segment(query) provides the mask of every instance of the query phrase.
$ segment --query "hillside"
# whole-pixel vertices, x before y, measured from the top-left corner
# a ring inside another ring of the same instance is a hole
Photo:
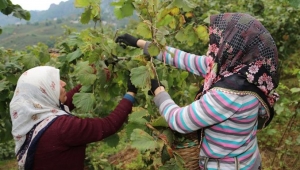
[[[60,2],[58,5],[54,4],[51,5],[48,10],[40,11],[29,11],[31,15],[30,23],[39,22],[48,20],[52,20],[55,18],[68,18],[77,19],[80,15],[82,13],[83,9],[77,8],[74,7],[74,1],[76,0],[71,0],[64,2]],[[105,20],[116,21],[116,20],[113,13],[113,7],[109,4],[114,1],[112,0],[104,0],[106,1],[102,1],[101,7],[102,11],[102,20]],[[17,24],[26,24],[26,20],[21,20],[12,16],[7,16],[0,13],[0,26],[14,25]]]
[[[55,38],[63,34],[65,30],[63,26],[71,27],[79,31],[79,30],[93,26],[92,22],[86,25],[80,24],[79,19],[83,9],[75,8],[74,5],[74,0],[68,0],[70,1],[62,2],[58,5],[52,4],[48,10],[42,11],[30,11],[31,15],[31,18],[29,22],[24,21],[11,16],[0,14],[0,19],[1,21],[0,26],[3,26],[3,31],[0,37],[0,47],[10,48],[12,49],[19,50],[23,49],[27,46],[33,45],[39,42],[45,43],[51,48],[55,42]],[[116,28],[124,26],[127,23],[128,19],[118,20],[115,17],[113,12],[114,10],[110,3],[114,0],[106,0],[102,1],[101,8],[101,18],[104,23],[112,25]]]
[[[17,50],[25,49],[26,46],[28,46],[36,44],[40,42],[47,44],[50,48],[54,45],[56,37],[60,36],[64,33],[65,29],[63,27],[67,26],[68,27],[73,28],[79,31],[85,28],[90,27],[93,25],[91,24],[85,25],[68,22],[67,20],[62,21],[60,20],[55,20],[57,21],[37,22],[34,24],[27,24],[21,25],[15,26],[17,25],[12,25],[4,27],[3,32],[0,36],[0,47],[9,48]]]

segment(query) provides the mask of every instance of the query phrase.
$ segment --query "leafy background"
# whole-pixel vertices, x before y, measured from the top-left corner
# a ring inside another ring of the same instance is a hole
[[[137,97],[137,102],[127,122],[119,132],[103,141],[90,144],[87,150],[86,169],[183,169],[182,160],[172,148],[172,143],[176,140],[187,140],[183,138],[176,138],[164,120],[160,117],[151,97],[146,94],[150,87],[149,83],[150,77],[158,77],[177,104],[183,106],[192,102],[195,94],[201,83],[202,79],[187,72],[176,69],[152,58],[146,58],[140,49],[128,48],[124,49],[114,43],[115,36],[125,33],[129,33],[153,42],[149,52],[153,57],[167,45],[179,48],[185,51],[197,54],[206,54],[208,38],[207,29],[207,23],[209,15],[225,12],[243,12],[251,14],[260,20],[273,36],[279,51],[279,56],[281,64],[281,82],[278,88],[281,99],[275,107],[276,115],[270,126],[258,133],[259,146],[263,159],[264,169],[299,169],[300,142],[299,123],[300,63],[297,57],[300,53],[299,49],[300,34],[298,30],[300,25],[299,16],[299,0],[270,0],[266,1],[256,0],[223,1],[219,0],[204,1],[190,0],[120,0],[111,2],[116,19],[138,16],[135,20],[129,20],[126,25],[117,28],[102,23],[101,0],[74,0],[74,6],[82,10],[80,22],[88,26],[78,31],[68,28],[59,38],[58,36],[54,45],[55,53],[48,54],[49,46],[43,43],[27,46],[24,50],[18,50],[7,48],[0,48],[0,131],[0,158],[10,161],[13,157],[13,141],[10,133],[11,129],[9,110],[9,104],[18,78],[23,71],[38,65],[51,65],[60,69],[62,79],[68,82],[69,89],[79,83],[83,85],[80,92],[74,96],[73,100],[77,108],[73,113],[80,117],[102,117],[108,114],[116,105],[126,91],[126,78],[130,75],[132,82],[140,88]],[[9,0],[0,0],[0,11],[9,7],[20,11],[20,7],[13,6]],[[27,12],[23,10],[22,15],[15,15],[28,21]],[[89,64],[94,64],[97,71],[95,75]],[[9,163],[2,166],[7,169]],[[105,60],[109,62],[105,64]]]

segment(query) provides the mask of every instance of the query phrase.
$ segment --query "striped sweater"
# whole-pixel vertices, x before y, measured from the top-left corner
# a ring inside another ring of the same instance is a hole
[[[207,168],[210,170],[218,170],[217,161],[213,159],[219,157],[220,169],[229,170],[235,169],[235,156],[239,162],[239,168],[242,170],[255,170],[259,168],[261,160],[256,137],[257,129],[257,120],[258,114],[265,111],[262,105],[256,97],[249,95],[238,95],[214,89],[211,89],[198,100],[186,106],[182,107],[178,106],[171,98],[167,92],[162,92],[155,96],[154,101],[163,117],[165,118],[172,129],[181,133],[187,133],[195,131],[199,129],[207,127],[205,130],[205,135],[199,155],[211,158],[208,163]],[[156,58],[180,69],[186,70],[194,74],[205,77],[206,71],[207,57],[187,53],[171,47],[167,47],[168,52],[160,53]],[[200,167],[203,166],[204,161],[200,161]],[[169,52],[176,54],[173,57]],[[146,51],[147,45],[144,50]]]

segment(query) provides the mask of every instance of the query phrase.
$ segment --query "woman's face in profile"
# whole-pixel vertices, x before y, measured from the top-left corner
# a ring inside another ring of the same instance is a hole
[[[67,99],[65,87],[66,83],[64,81],[60,80],[60,98],[59,99],[61,103],[65,103],[65,102]]]

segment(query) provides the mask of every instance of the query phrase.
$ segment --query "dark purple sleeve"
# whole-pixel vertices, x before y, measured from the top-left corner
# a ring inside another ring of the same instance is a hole
[[[123,98],[116,107],[107,117],[101,118],[88,118],[82,119],[75,116],[61,116],[65,118],[58,119],[56,123],[58,129],[60,133],[60,137],[65,144],[72,146],[76,146],[86,144],[97,141],[99,141],[117,132],[121,128],[123,124],[127,119],[129,113],[131,113],[133,104],[127,99]]]
[[[65,103],[64,104],[68,106],[70,111],[72,111],[75,107],[73,103],[72,104],[74,94],[80,91],[78,90],[83,86],[79,84],[80,85],[75,86],[74,88],[67,92],[66,97],[67,95],[67,99]]]

